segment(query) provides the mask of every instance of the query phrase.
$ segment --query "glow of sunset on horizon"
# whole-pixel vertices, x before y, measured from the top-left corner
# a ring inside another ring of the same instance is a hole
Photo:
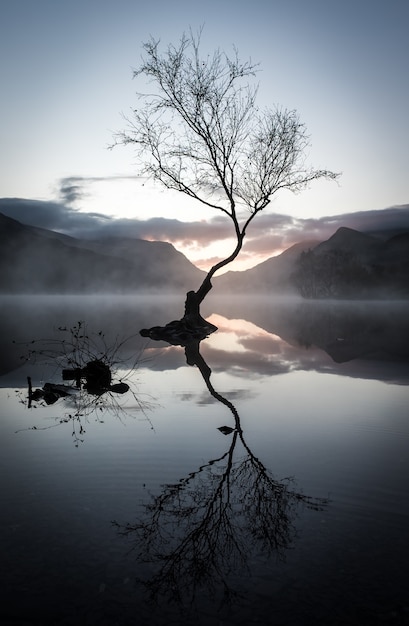
[[[280,352],[280,344],[284,345],[286,343],[278,336],[268,332],[249,321],[242,319],[228,319],[219,314],[212,314],[207,319],[208,322],[217,326],[218,330],[214,349],[223,350],[229,353],[236,352],[246,352],[251,351],[251,346],[260,341],[267,347],[272,355]],[[214,343],[215,335],[210,335],[207,339],[206,346],[212,348]]]

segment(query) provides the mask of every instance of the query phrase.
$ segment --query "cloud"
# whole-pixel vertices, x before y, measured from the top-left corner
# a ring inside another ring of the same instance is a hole
[[[61,195],[65,195],[67,202],[44,201],[16,198],[0,198],[0,212],[23,223],[56,231],[79,238],[92,238],[113,236],[132,237],[151,240],[168,241],[185,251],[203,249],[215,242],[234,239],[234,233],[231,221],[223,216],[217,216],[205,221],[183,222],[174,218],[155,217],[145,220],[117,218],[97,213],[83,213],[69,205],[83,193],[82,179],[72,177],[64,179],[60,186]],[[301,241],[316,240],[324,240],[330,237],[339,227],[344,226],[365,232],[376,234],[384,231],[409,230],[409,204],[380,210],[364,211],[327,217],[302,219],[276,213],[260,214],[249,227],[241,257],[256,260],[276,254]],[[215,253],[209,252],[210,257]]]
[[[231,236],[232,228],[228,221],[222,221],[219,217],[209,221],[181,222],[180,220],[155,217],[145,220],[118,218],[97,213],[84,213],[62,202],[46,201],[17,198],[0,198],[0,212],[25,224],[56,231],[76,237],[101,237],[112,236],[133,237],[152,240],[161,240],[193,246],[200,246],[205,245],[212,241],[222,240]],[[76,185],[65,185],[67,195],[72,198],[79,197]]]
[[[263,215],[251,225],[246,242],[245,251],[250,254],[265,254],[273,250],[282,251],[301,241],[318,240],[322,241],[330,237],[341,227],[346,227],[374,235],[379,234],[383,231],[392,233],[398,230],[404,230],[409,231],[409,204],[378,210],[356,212],[318,218],[309,218],[303,219],[273,214],[267,214]]]
[[[92,183],[110,182],[116,180],[137,180],[139,177],[126,175],[115,175],[111,176],[100,177],[92,176],[87,177],[81,176],[76,176],[64,177],[58,181],[57,190],[58,195],[62,202],[65,205],[74,203],[87,195],[87,189]]]
[[[353,212],[334,216],[329,216],[316,219],[309,218],[304,220],[300,220],[301,231],[305,234],[304,238],[315,238],[330,237],[339,227],[347,227],[367,233],[375,234],[384,231],[409,230],[409,204],[378,210]]]
[[[0,198],[0,212],[9,217],[28,225],[56,231],[75,236],[82,235],[88,235],[90,231],[96,228],[103,228],[104,224],[111,219],[101,214],[95,213],[82,213],[60,202],[46,201],[17,198]]]
[[[61,181],[59,192],[62,201],[65,205],[74,203],[75,202],[84,196],[83,185],[77,184],[77,178],[66,178]]]
[[[104,225],[104,234],[120,236],[132,236],[152,240],[158,240],[169,241],[176,244],[183,243],[183,245],[192,247],[206,245],[211,241],[223,240],[232,236],[232,229],[228,221],[220,223],[215,220],[203,221],[185,222],[172,218],[154,217],[146,220],[130,219],[116,219],[112,223]]]

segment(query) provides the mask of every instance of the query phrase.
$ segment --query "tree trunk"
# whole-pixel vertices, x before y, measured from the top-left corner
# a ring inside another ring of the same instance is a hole
[[[187,322],[189,326],[196,327],[209,326],[208,322],[201,316],[200,311],[200,305],[205,296],[212,287],[210,280],[208,282],[207,290],[203,293],[202,289],[203,285],[197,292],[190,291],[186,294],[185,307],[185,312],[183,318],[183,320]]]
[[[208,325],[208,324],[200,314],[200,304],[212,288],[211,277],[220,269],[234,260],[238,255],[242,247],[245,233],[244,232],[240,233],[236,227],[237,240],[237,244],[235,249],[232,254],[212,267],[203,281],[200,287],[196,292],[190,290],[186,295],[184,320],[193,325],[199,326]]]

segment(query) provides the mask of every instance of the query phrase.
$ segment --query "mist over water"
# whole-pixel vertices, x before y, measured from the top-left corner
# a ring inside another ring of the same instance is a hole
[[[4,623],[103,624],[135,624],[135,617],[149,624],[320,624],[404,624],[409,612],[406,591],[409,453],[409,426],[407,418],[409,371],[409,302],[318,302],[264,297],[219,297],[210,293],[201,313],[219,329],[198,345],[203,360],[188,366],[186,348],[140,337],[139,329],[166,323],[183,315],[184,293],[172,296],[132,295],[3,297],[1,310],[0,389],[3,506],[1,515],[3,560],[0,568],[6,600],[0,612]],[[113,384],[123,379],[131,386],[128,393],[87,394],[84,389],[48,405],[40,401],[27,405],[27,375],[37,390],[49,382],[60,386],[72,330],[81,321],[79,348],[87,335],[107,352],[114,347],[111,369]]]
[[[210,294],[201,307],[203,316],[228,331],[229,324],[240,328],[239,319],[248,322],[248,327],[243,323],[236,348],[226,357],[222,357],[223,350],[218,347],[220,332],[203,342],[201,348],[206,355],[212,353],[213,368],[228,366],[228,362],[238,358],[242,352],[251,353],[255,363],[266,366],[268,360],[277,369],[281,361],[293,360],[297,369],[325,369],[340,374],[344,372],[351,376],[358,367],[357,376],[387,378],[399,369],[404,383],[409,359],[409,301],[308,301],[295,297],[219,296]],[[127,346],[137,350],[146,347],[146,339],[138,335],[141,328],[163,325],[182,316],[184,307],[184,294],[165,296],[139,293],[131,296],[119,296],[114,294],[81,296],[3,296],[0,314],[1,329],[0,373],[11,372],[19,362],[26,342],[61,337],[61,328],[69,328],[80,320],[95,332],[103,331],[109,340],[114,341],[116,337],[128,338]],[[156,343],[151,341],[150,350],[155,349]],[[159,343],[161,352],[166,344]],[[175,354],[179,351],[170,349]]]

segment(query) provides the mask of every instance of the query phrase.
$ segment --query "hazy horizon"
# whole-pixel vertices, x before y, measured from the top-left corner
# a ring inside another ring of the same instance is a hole
[[[230,234],[232,227],[230,221],[217,216],[207,222],[183,222],[177,219],[153,218],[146,220],[117,218],[104,216],[97,213],[81,213],[66,205],[49,201],[41,201],[19,198],[0,198],[0,213],[27,225],[53,231],[81,239],[97,239],[101,237],[121,237],[142,239],[148,241],[165,241],[171,244],[201,270],[206,271],[219,259],[205,258],[201,261],[192,258],[183,246],[183,241],[190,240],[203,245],[203,255],[209,241],[223,242]],[[289,216],[268,213],[259,215],[252,225],[244,243],[244,247],[237,260],[232,264],[226,267],[225,271],[240,271],[249,269],[272,257],[277,256],[294,245],[307,241],[324,241],[333,235],[339,228],[344,227],[375,235],[377,231],[409,231],[409,204],[396,207],[391,207],[380,210],[355,212],[334,216],[326,216],[319,218],[294,219]],[[226,254],[230,253],[230,247],[226,247]]]

